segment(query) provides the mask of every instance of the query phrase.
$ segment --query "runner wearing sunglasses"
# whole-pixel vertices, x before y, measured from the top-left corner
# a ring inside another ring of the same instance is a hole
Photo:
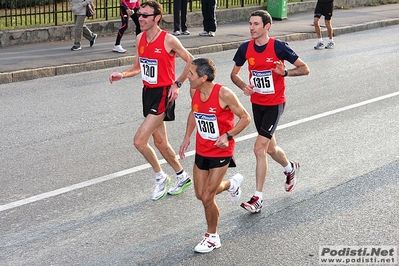
[[[143,85],[142,98],[144,121],[139,127],[134,137],[134,145],[145,158],[152,167],[155,174],[155,188],[152,194],[152,199],[157,200],[162,199],[166,194],[175,195],[179,194],[188,186],[192,184],[191,180],[176,157],[176,153],[168,142],[165,121],[173,121],[175,118],[175,101],[178,97],[180,88],[185,80],[187,76],[193,57],[176,37],[161,29],[159,25],[163,15],[163,11],[162,7],[158,2],[151,0],[141,4],[141,6],[137,14],[142,32],[136,38],[136,44],[137,54],[131,67],[121,73],[117,72],[112,73],[109,78],[110,82],[118,81],[124,78],[132,77],[141,74]],[[163,172],[154,150],[148,143],[152,135],[154,144],[164,158],[176,173],[176,179],[173,185],[169,187],[171,180],[169,176]],[[177,54],[186,64],[180,76],[176,79],[176,71],[175,60]]]

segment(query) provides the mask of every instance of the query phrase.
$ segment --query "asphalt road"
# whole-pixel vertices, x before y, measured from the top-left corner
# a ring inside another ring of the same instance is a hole
[[[265,189],[264,210],[259,214],[251,215],[235,204],[231,204],[226,193],[219,195],[217,200],[221,210],[219,229],[223,247],[205,255],[195,254],[192,249],[201,239],[206,227],[203,209],[191,187],[180,195],[154,202],[150,200],[153,183],[153,172],[132,145],[133,134],[142,120],[141,109],[140,77],[128,79],[111,85],[107,80],[109,73],[125,68],[116,68],[0,85],[1,158],[0,217],[0,265],[270,265],[318,265],[318,247],[329,245],[350,246],[372,245],[397,246],[399,238],[398,218],[399,176],[398,92],[399,44],[398,25],[337,36],[335,50],[313,50],[314,40],[291,42],[291,46],[310,67],[311,75],[304,77],[287,78],[287,105],[277,133],[277,140],[289,157],[301,163],[300,181],[292,193],[284,192],[283,168],[271,160],[268,178]],[[228,177],[237,172],[244,174],[243,201],[250,199],[255,187],[253,146],[255,131],[252,123],[237,139],[236,159],[239,167],[228,170]],[[177,121],[168,124],[170,142],[177,152],[184,131],[189,103],[188,85],[184,83],[177,105]],[[233,88],[247,109],[251,110],[248,99],[229,80],[234,50],[206,55],[215,61],[218,68],[217,81]],[[191,150],[181,164],[191,173],[193,158]],[[164,170],[171,174],[171,168],[163,163]],[[247,77],[244,68],[241,76]]]

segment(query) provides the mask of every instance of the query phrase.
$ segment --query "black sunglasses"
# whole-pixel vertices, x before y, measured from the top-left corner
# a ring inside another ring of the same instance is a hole
[[[141,16],[144,18],[147,18],[151,16],[156,16],[156,14],[146,14],[136,13],[138,18]]]

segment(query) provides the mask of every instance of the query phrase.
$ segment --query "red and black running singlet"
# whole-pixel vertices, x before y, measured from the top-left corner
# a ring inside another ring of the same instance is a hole
[[[234,113],[229,109],[224,109],[220,106],[219,99],[219,93],[221,86],[220,84],[215,84],[209,97],[206,101],[202,101],[200,97],[200,91],[196,90],[192,99],[192,107],[193,113],[196,123],[196,127],[197,131],[196,136],[196,153],[202,156],[214,158],[223,157],[229,157],[233,156],[235,143],[234,139],[229,141],[229,147],[225,149],[219,148],[213,144],[217,139],[220,136],[234,127]]]
[[[270,38],[268,42],[265,50],[261,53],[256,52],[254,46],[254,41],[253,39],[249,42],[246,54],[246,58],[248,65],[250,84],[254,86],[254,90],[256,93],[251,94],[251,102],[263,106],[272,106],[281,104],[285,102],[285,80],[282,76],[273,72],[272,69],[276,67],[274,62],[281,60],[275,55],[274,44],[275,38]]]
[[[176,54],[171,55],[165,48],[164,43],[167,32],[162,30],[159,35],[153,42],[148,43],[146,37],[146,32],[144,32],[140,40],[139,45],[139,59],[143,84],[148,87],[152,88],[169,86],[173,84],[175,80],[175,60]]]

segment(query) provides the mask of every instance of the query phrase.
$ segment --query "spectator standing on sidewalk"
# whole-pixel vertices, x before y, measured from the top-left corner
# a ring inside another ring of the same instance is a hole
[[[173,35],[177,36],[181,34],[185,35],[189,35],[190,33],[187,29],[187,10],[188,0],[174,0],[174,30]],[[180,26],[182,31],[180,33]],[[180,16],[181,13],[181,18]]]
[[[215,199],[216,195],[224,191],[229,191],[231,201],[235,202],[239,200],[241,195],[240,186],[243,180],[243,176],[239,174],[234,175],[230,180],[224,180],[228,167],[235,166],[233,158],[235,145],[234,137],[249,125],[251,118],[232,90],[220,84],[214,83],[216,72],[216,66],[212,60],[205,58],[197,58],[192,61],[188,77],[190,84],[190,94],[192,99],[191,108],[187,121],[185,136],[180,147],[179,155],[182,159],[190,143],[190,137],[196,127],[195,163],[193,171],[194,185],[196,197],[203,203],[207,225],[207,231],[201,242],[193,249],[198,253],[207,253],[222,245],[217,230],[220,213]],[[236,115],[238,119],[234,126]]]
[[[285,93],[285,77],[290,76],[309,75],[309,68],[286,43],[276,39],[270,38],[268,34],[272,23],[272,19],[269,13],[264,10],[259,10],[251,13],[249,24],[250,28],[251,40],[240,45],[233,59],[235,63],[231,73],[231,79],[236,86],[243,90],[244,94],[250,97],[252,105],[253,118],[258,134],[257,138],[254,145],[254,152],[256,159],[256,191],[250,200],[241,204],[241,207],[252,213],[256,213],[261,211],[263,202],[263,191],[268,169],[267,153],[284,168],[285,180],[285,189],[288,193],[294,189],[299,168],[298,162],[288,160],[284,151],[276,143],[275,131],[284,109],[286,100]],[[248,61],[249,79],[249,84],[243,81],[239,75],[241,68]],[[283,60],[288,61],[296,67],[287,70]]]
[[[72,50],[74,51],[81,50],[81,45],[82,31],[83,33],[83,37],[85,37],[90,43],[90,47],[92,47],[95,43],[97,36],[97,35],[90,31],[90,29],[84,24],[86,17],[86,8],[88,4],[92,3],[93,0],[88,0],[84,1],[80,0],[70,0],[70,4],[72,12],[73,12],[75,25],[75,33],[74,44],[71,49]]]
[[[160,28],[159,25],[163,15],[163,8],[159,3],[153,0],[149,0],[141,4],[141,6],[137,14],[142,32],[136,37],[137,52],[131,67],[121,73],[117,72],[112,73],[109,77],[110,83],[126,78],[132,77],[140,74],[144,85],[142,91],[142,104],[144,120],[139,127],[134,137],[134,145],[152,167],[155,173],[155,186],[152,196],[152,200],[160,200],[167,194],[175,195],[179,194],[188,186],[193,183],[178,160],[175,152],[168,141],[165,121],[173,121],[175,118],[175,101],[178,96],[180,88],[185,80],[187,76],[193,56],[184,48],[179,39]],[[169,176],[163,171],[154,150],[149,144],[151,136],[153,138],[153,142],[160,153],[176,173],[176,179],[175,184],[169,187],[171,180]],[[176,80],[176,55],[185,62],[185,66],[180,76]]]
[[[217,26],[215,10],[216,10],[216,0],[201,0],[201,6],[203,18],[203,31],[198,35],[203,36],[207,36],[214,37],[215,35],[216,30]]]
[[[121,53],[125,53],[126,51],[121,45],[121,40],[125,31],[128,27],[129,18],[130,16],[135,24],[135,30],[136,36],[141,33],[140,25],[139,23],[137,14],[136,14],[140,7],[140,1],[138,0],[121,0],[120,6],[121,26],[118,32],[114,48],[113,46],[113,51],[116,52]]]
[[[332,19],[334,5],[333,0],[318,0],[315,8],[314,15],[314,25],[318,40],[316,44],[315,49],[322,49],[324,46],[323,42],[321,29],[320,24],[319,25],[321,16],[324,16],[324,19],[327,30],[329,40],[326,46],[325,45],[325,49],[330,49],[334,48],[335,42],[334,44],[333,37],[333,29],[331,23],[331,17]]]

